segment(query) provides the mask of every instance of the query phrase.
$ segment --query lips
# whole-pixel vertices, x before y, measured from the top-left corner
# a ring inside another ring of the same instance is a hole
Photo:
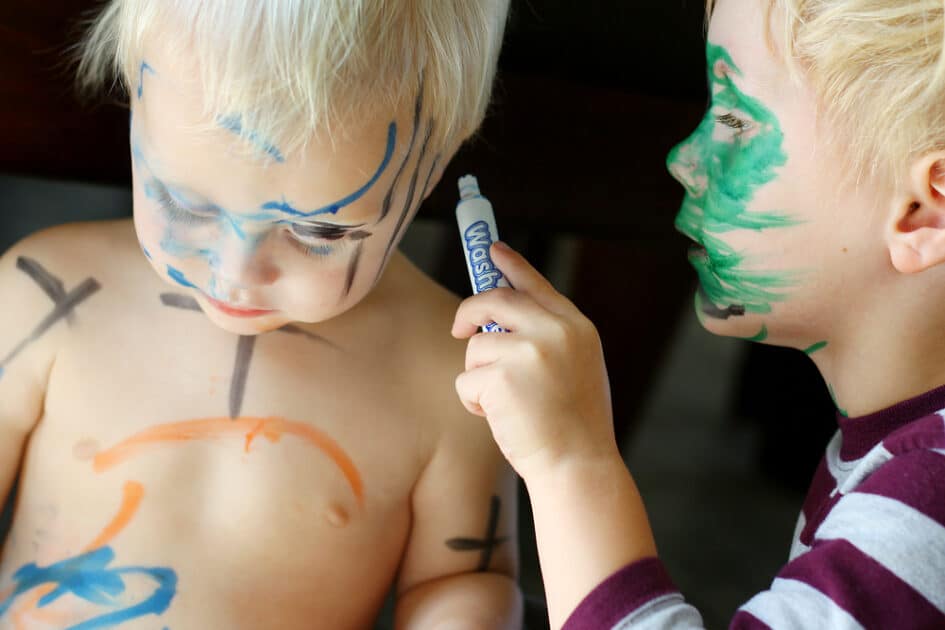
[[[704,245],[702,245],[701,240],[688,232],[677,227],[677,231],[678,231],[693,242],[690,246],[687,251],[689,259],[707,259],[708,257],[707,251]]]
[[[688,259],[707,259],[708,257],[707,251],[705,247],[697,243],[693,243],[688,249]]]
[[[261,316],[275,312],[270,309],[262,309],[238,307],[214,299],[205,295],[206,300],[215,308],[228,316],[242,318],[249,318]]]

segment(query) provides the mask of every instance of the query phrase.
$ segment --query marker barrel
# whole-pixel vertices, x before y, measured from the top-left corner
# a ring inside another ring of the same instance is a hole
[[[460,200],[456,209],[456,215],[463,246],[465,258],[473,292],[477,294],[498,287],[511,287],[506,278],[494,264],[490,254],[490,246],[499,239],[492,204],[481,194],[476,177],[468,175],[459,179]],[[485,332],[508,332],[493,322],[482,327]]]

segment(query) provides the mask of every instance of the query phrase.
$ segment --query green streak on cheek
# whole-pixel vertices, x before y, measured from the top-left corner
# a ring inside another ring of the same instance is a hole
[[[723,47],[708,44],[707,52],[713,106],[691,137],[675,148],[668,156],[668,166],[683,181],[688,193],[675,223],[677,229],[700,243],[706,249],[707,257],[691,259],[706,294],[713,304],[722,309],[735,305],[745,306],[745,312],[770,313],[772,303],[785,299],[787,290],[797,284],[796,275],[789,272],[758,272],[744,269],[745,257],[715,235],[742,229],[759,230],[795,226],[800,222],[780,213],[749,212],[747,207],[758,189],[777,178],[777,169],[787,162],[783,147],[783,135],[777,117],[760,101],[742,92],[730,79],[717,76],[716,67],[721,61],[734,73],[741,74]],[[717,133],[725,133],[725,129],[715,118],[720,111],[730,113],[737,110],[742,117],[747,114],[753,127],[750,132],[734,132],[734,138],[716,138]]]
[[[746,341],[753,342],[762,342],[767,340],[769,333],[766,325],[763,325],[762,330],[756,335],[752,337],[742,338]]]
[[[840,408],[838,403],[836,397],[835,393],[832,387],[828,385],[828,389],[832,400],[835,406],[840,414],[845,417],[850,417],[846,410]]]
[[[828,341],[821,341],[811,346],[803,351],[808,356],[812,355],[822,350],[828,346]]]

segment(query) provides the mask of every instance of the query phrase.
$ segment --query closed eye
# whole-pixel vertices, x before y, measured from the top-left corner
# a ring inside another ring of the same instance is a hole
[[[726,113],[716,117],[716,122],[730,128],[740,132],[749,129],[754,125],[750,122],[742,119],[730,113]]]
[[[362,226],[342,226],[326,224],[290,224],[288,231],[290,235],[290,241],[295,248],[307,255],[312,255],[324,257],[337,252],[349,243],[360,241],[372,235],[368,232],[358,228]]]
[[[340,226],[317,225],[305,224],[291,224],[290,229],[295,236],[305,239],[317,239],[331,241],[339,240],[345,237],[350,231],[350,229]]]
[[[210,211],[197,211],[182,207],[174,198],[166,186],[156,180],[152,180],[145,185],[145,194],[156,201],[164,213],[170,220],[187,225],[205,225],[214,221],[218,218],[218,214]]]

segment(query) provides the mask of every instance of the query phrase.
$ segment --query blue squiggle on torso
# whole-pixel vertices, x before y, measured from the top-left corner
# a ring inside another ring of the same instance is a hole
[[[115,606],[114,598],[126,591],[122,575],[146,575],[157,583],[157,588],[149,598],[139,603],[120,610],[114,610],[71,626],[66,630],[93,630],[115,626],[126,621],[150,614],[160,615],[167,610],[176,592],[177,576],[173,569],[157,567],[135,567],[107,568],[115,556],[113,548],[105,546],[45,567],[40,567],[33,563],[26,564],[16,571],[13,577],[16,587],[13,593],[0,604],[0,616],[4,615],[18,597],[35,588],[48,584],[56,586],[54,590],[42,597],[36,605],[41,608],[50,604],[68,593],[99,606]]]

